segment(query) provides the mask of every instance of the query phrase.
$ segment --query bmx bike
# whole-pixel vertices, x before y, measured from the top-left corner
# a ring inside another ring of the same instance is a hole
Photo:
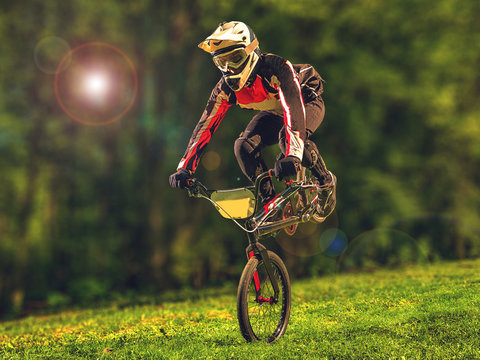
[[[321,224],[333,211],[336,204],[336,177],[330,173],[332,182],[321,186],[308,169],[303,167],[298,171],[296,180],[285,181],[285,189],[266,205],[262,207],[258,196],[261,182],[274,176],[272,169],[257,176],[254,186],[225,190],[208,190],[198,179],[191,179],[187,188],[189,196],[203,198],[212,203],[223,217],[231,219],[243,230],[247,233],[249,243],[246,249],[247,261],[240,279],[237,294],[237,316],[241,332],[247,342],[260,340],[272,343],[285,333],[289,320],[291,304],[291,289],[289,276],[285,265],[279,256],[262,245],[259,240],[268,237],[274,237],[278,231],[283,230],[289,235],[293,235],[299,223],[311,221]]]

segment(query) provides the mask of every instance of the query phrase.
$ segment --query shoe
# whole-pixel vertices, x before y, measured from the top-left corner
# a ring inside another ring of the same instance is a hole
[[[314,174],[318,181],[320,187],[329,187],[336,184],[336,179],[335,175],[328,170],[327,169],[326,173],[320,174],[322,175],[317,176]]]
[[[318,150],[314,144],[315,143],[310,142],[310,154],[311,164],[307,166],[318,181],[320,186],[325,186],[330,184],[333,180],[331,172],[327,169],[324,161],[322,157],[318,152]]]
[[[325,218],[331,214],[335,208],[336,204],[336,188],[337,180],[335,175],[329,171],[330,182],[327,184],[320,187],[324,188],[321,191],[321,196],[324,201],[319,202],[319,205],[317,209],[318,213]]]

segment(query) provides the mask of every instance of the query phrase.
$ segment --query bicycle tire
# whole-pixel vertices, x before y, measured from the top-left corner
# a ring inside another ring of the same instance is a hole
[[[277,279],[280,292],[276,303],[266,301],[262,302],[257,301],[254,274],[257,273],[259,282],[261,286],[261,296],[265,299],[273,299],[274,292],[264,266],[263,260],[258,256],[254,256],[247,262],[240,279],[237,295],[237,315],[241,332],[247,342],[256,341],[265,341],[268,343],[273,343],[285,333],[289,320],[291,304],[291,293],[290,280],[286,267],[280,257],[271,251],[267,251],[271,263],[274,269],[274,275]]]

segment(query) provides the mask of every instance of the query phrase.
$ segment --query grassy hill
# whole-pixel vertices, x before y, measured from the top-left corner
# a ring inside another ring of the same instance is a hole
[[[117,304],[95,308],[69,311],[47,316],[32,316],[24,319],[0,323],[0,359],[207,359],[244,359],[306,359],[362,359],[480,359],[480,260],[473,260],[355,274],[345,274],[293,282],[291,320],[285,336],[272,346],[262,343],[247,344],[240,335],[236,318],[236,290],[233,286],[195,293],[193,298],[185,299],[185,293],[170,293],[171,301],[150,300],[150,304],[121,306]]]

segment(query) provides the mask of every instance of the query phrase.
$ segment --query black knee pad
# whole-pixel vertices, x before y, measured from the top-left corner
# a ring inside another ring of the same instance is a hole
[[[243,172],[250,180],[255,181],[256,176],[266,170],[266,166],[261,156],[260,149],[261,151],[261,138],[258,134],[251,137],[244,137],[242,132],[239,138],[235,141],[234,148],[235,155],[238,163]]]
[[[244,137],[242,132],[239,138],[235,141],[234,148],[235,154],[237,159],[241,158],[246,155],[255,155],[258,151],[260,149],[261,139],[259,135],[255,135],[251,137]]]

